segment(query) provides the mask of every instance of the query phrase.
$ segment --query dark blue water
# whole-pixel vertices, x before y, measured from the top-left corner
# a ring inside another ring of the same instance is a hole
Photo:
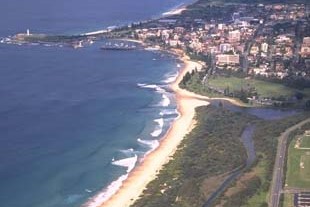
[[[10,45],[0,44],[0,207],[46,207],[79,206],[127,173],[128,168],[135,164],[134,156],[143,157],[145,153],[155,147],[173,119],[177,116],[172,94],[164,90],[167,83],[163,81],[174,76],[177,70],[177,60],[165,54],[142,51],[102,51],[98,48],[103,44],[98,42],[92,46],[78,50],[67,48]],[[141,0],[89,1],[72,0],[64,1],[30,1],[2,0],[0,8],[0,37],[11,35],[29,28],[34,32],[72,34],[96,30],[112,25],[118,25],[154,17],[186,1],[172,0],[159,0],[145,1]],[[123,160],[123,166],[112,164],[112,160]]]
[[[52,1],[44,0],[40,1],[34,0],[21,1],[17,0],[2,0],[0,7],[0,34],[9,35],[13,33],[24,31],[28,28],[35,32],[48,32],[54,34],[62,33],[67,34],[71,34],[96,30],[107,26],[127,24],[136,21],[144,20],[160,16],[164,12],[171,9],[186,3],[192,2],[195,0],[112,0],[89,0],[85,1],[79,0],[56,0]]]

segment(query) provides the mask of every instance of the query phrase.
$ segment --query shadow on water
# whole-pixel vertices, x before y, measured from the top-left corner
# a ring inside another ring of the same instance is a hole
[[[254,146],[253,137],[255,127],[253,124],[249,124],[244,130],[241,137],[241,140],[246,150],[247,154],[247,158],[246,163],[233,171],[223,182],[207,200],[203,207],[210,207],[218,196],[225,191],[226,188],[237,178],[241,175],[244,170],[252,166],[256,159],[256,155]],[[218,107],[221,105],[225,108],[229,110],[234,112],[245,113],[255,116],[261,119],[268,120],[276,120],[280,119],[297,114],[299,112],[295,110],[288,110],[269,108],[250,108],[242,107],[234,105],[228,101],[222,100],[210,100],[211,105]]]

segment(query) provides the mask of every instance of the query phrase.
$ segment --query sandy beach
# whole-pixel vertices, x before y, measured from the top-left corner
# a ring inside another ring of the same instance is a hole
[[[125,180],[120,190],[100,207],[126,207],[131,205],[142,193],[148,183],[154,179],[159,171],[165,163],[167,163],[176,150],[178,146],[186,134],[192,129],[195,122],[194,118],[195,114],[195,109],[196,107],[209,104],[208,102],[200,99],[205,99],[205,97],[195,94],[179,88],[178,85],[186,73],[196,68],[199,69],[203,66],[196,62],[191,61],[185,57],[183,59],[185,66],[180,73],[175,82],[171,84],[171,87],[176,94],[176,97],[178,108],[180,115],[174,122],[162,140],[159,147],[145,158],[142,163],[131,172],[127,180]]]

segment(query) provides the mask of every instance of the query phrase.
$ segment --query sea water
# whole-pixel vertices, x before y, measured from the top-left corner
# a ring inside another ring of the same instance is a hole
[[[130,171],[149,153],[159,145],[159,141],[178,114],[174,100],[174,95],[167,90],[168,84],[174,80],[178,72],[179,61],[167,54],[139,50],[131,51],[100,51],[101,42],[96,42],[94,45],[76,50],[64,47],[25,46],[0,44],[0,207],[71,207],[85,205],[93,206],[111,196],[119,187]],[[0,37],[6,37],[30,28],[30,32],[58,34],[76,34],[101,29],[111,25],[120,25],[154,17],[176,6],[191,1],[165,0],[148,1],[142,0],[100,0],[83,1],[77,0],[33,1],[2,0],[0,8]]]

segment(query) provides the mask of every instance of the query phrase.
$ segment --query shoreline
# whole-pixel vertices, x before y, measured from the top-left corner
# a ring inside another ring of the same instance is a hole
[[[196,69],[201,70],[203,66],[203,63],[192,60],[181,51],[167,50],[160,49],[160,51],[173,54],[184,63],[184,65],[176,78],[176,80],[169,85],[176,97],[177,109],[180,115],[175,119],[166,133],[160,140],[160,143],[158,147],[144,158],[142,162],[131,171],[126,179],[122,183],[119,189],[107,200],[95,206],[98,207],[130,207],[142,194],[148,183],[155,179],[160,170],[162,169],[163,165],[169,162],[177,149],[178,146],[186,135],[195,127],[196,122],[195,117],[196,113],[195,109],[200,106],[206,106],[210,104],[209,101],[214,99],[221,100],[225,100],[230,102],[233,104],[244,107],[244,105],[236,100],[228,98],[211,98],[191,92],[185,89],[180,88],[179,85],[186,73]],[[143,44],[142,40],[134,42]],[[130,41],[130,39],[122,39],[125,41]]]
[[[177,111],[179,112],[179,116],[174,120],[166,133],[161,137],[159,145],[156,149],[146,156],[144,158],[134,169],[127,174],[125,179],[123,180],[118,190],[106,200],[105,200],[100,203],[90,206],[103,207],[129,207],[136,201],[150,182],[155,179],[157,175],[164,165],[169,162],[177,149],[178,146],[186,135],[195,127],[196,123],[195,117],[196,113],[195,109],[200,106],[206,106],[210,104],[209,102],[213,100],[224,100],[228,101],[232,104],[242,107],[246,107],[245,105],[236,100],[229,98],[220,98],[222,97],[212,98],[198,94],[179,87],[179,84],[187,72],[190,72],[196,69],[199,71],[203,68],[204,63],[202,62],[191,60],[183,51],[175,50],[166,50],[161,48],[159,51],[174,55],[185,64],[179,71],[179,73],[174,82],[170,83],[169,86],[174,93],[177,105]],[[83,206],[87,206],[92,203],[93,198],[94,198],[102,192],[97,192],[99,193],[90,198]],[[144,42],[139,40],[125,39],[120,39],[124,41],[130,41],[144,45]]]
[[[128,177],[122,184],[120,188],[113,196],[103,203],[97,206],[104,207],[124,207],[132,205],[139,197],[143,192],[149,182],[156,178],[156,176],[163,166],[165,164],[169,161],[177,149],[178,146],[186,135],[193,129],[196,123],[195,119],[195,108],[201,106],[210,104],[206,101],[207,97],[195,94],[184,89],[179,88],[178,84],[179,84],[185,74],[195,69],[196,68],[201,70],[202,66],[200,63],[189,60],[186,56],[178,57],[186,64],[181,70],[175,81],[169,86],[175,93],[177,105],[177,109],[181,115],[174,121],[168,131],[161,139],[159,147],[144,158],[144,160],[131,172],[130,172]]]

